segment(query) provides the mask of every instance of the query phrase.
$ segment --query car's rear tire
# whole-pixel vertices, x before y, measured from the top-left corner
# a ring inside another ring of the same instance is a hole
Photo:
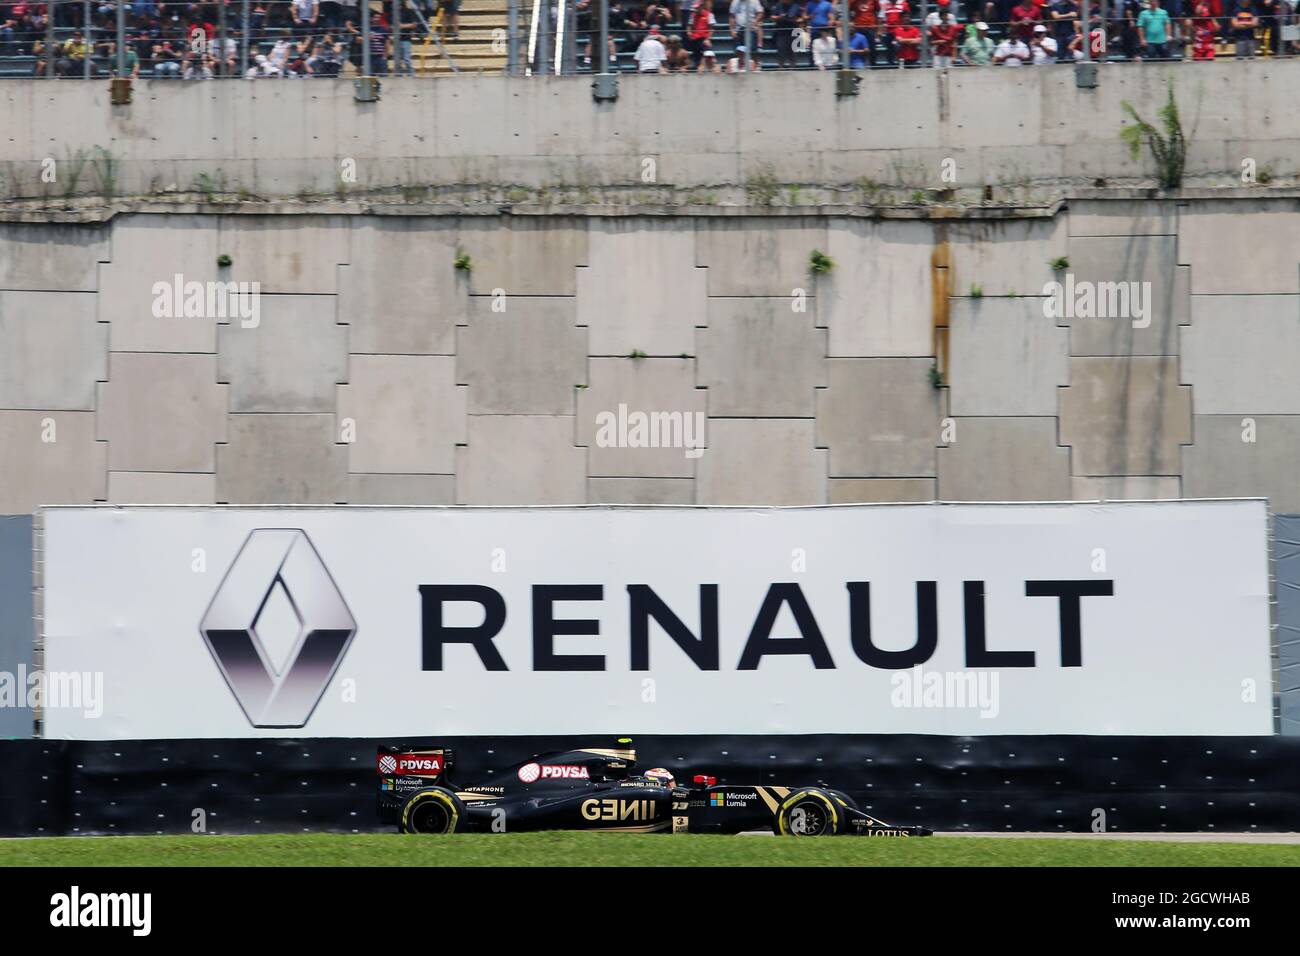
[[[463,830],[465,821],[464,805],[453,793],[441,788],[427,788],[414,792],[402,807],[398,830],[403,833],[436,834],[454,833]]]
[[[777,834],[791,836],[827,836],[839,834],[843,827],[845,818],[844,809],[825,791],[812,789],[795,792],[786,798],[777,812]]]

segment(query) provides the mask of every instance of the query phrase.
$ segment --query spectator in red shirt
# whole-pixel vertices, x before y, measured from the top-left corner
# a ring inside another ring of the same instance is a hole
[[[1010,33],[1012,37],[1027,43],[1033,38],[1033,28],[1041,22],[1042,18],[1040,7],[1032,0],[1020,0],[1019,4],[1012,8]]]
[[[948,69],[952,68],[956,44],[961,28],[952,17],[946,17],[936,22],[931,23],[928,29],[934,67],[938,69]]]
[[[919,60],[922,41],[920,29],[910,22],[904,21],[894,31],[894,37],[897,48],[897,56],[901,67],[913,67],[919,65]]]

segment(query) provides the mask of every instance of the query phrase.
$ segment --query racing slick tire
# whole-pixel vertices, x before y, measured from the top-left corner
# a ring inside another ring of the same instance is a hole
[[[794,836],[830,836],[842,833],[846,825],[846,814],[841,804],[826,790],[808,788],[792,792],[782,803],[777,813],[776,830],[779,835]]]
[[[443,834],[461,832],[465,829],[466,817],[464,805],[455,794],[441,787],[430,787],[414,791],[402,806],[398,827],[400,833],[417,834]]]
[[[858,810],[859,808],[855,800],[843,791],[826,788],[825,792],[837,800],[844,805],[854,810]]]

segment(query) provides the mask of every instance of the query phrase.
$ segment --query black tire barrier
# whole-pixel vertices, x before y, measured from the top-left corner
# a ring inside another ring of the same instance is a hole
[[[833,787],[850,795],[861,809],[890,823],[926,826],[936,830],[1088,832],[1098,827],[1117,832],[1187,831],[1260,832],[1295,831],[1300,825],[1300,737],[1169,737],[842,735],[752,736],[633,736],[641,767],[662,766],[684,781],[696,772],[716,775],[722,783]],[[383,830],[376,817],[376,739],[367,738],[88,741],[0,740],[0,835],[289,832],[367,832]],[[484,783],[535,753],[586,746],[609,746],[608,737],[402,737],[402,744],[450,746],[457,753],[453,779],[460,785]]]

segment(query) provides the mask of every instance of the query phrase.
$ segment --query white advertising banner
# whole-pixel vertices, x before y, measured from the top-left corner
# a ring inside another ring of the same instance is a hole
[[[1272,734],[1266,505],[1262,500],[1091,504],[895,505],[812,508],[51,508],[44,511],[44,679],[99,689],[99,700],[48,700],[43,715],[47,737],[93,739],[205,737],[574,734],[757,734],[812,733],[1241,735]]]

